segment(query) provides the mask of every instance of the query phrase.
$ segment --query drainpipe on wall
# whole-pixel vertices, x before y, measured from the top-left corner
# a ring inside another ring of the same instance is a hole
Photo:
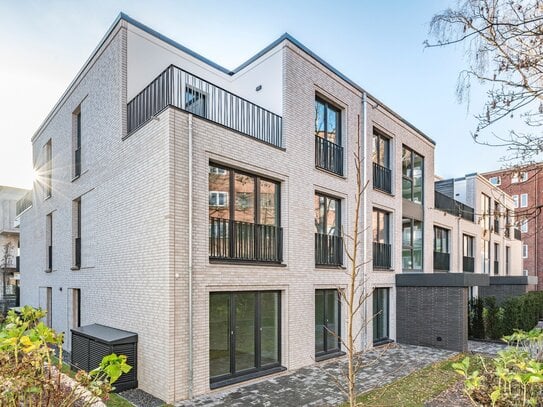
[[[192,241],[193,229],[193,164],[192,160],[193,154],[193,132],[192,125],[193,115],[189,113],[188,118],[188,289],[189,293],[188,304],[189,321],[188,326],[189,333],[188,344],[188,396],[191,400],[193,396],[193,285],[193,243]]]
[[[367,237],[367,187],[369,183],[367,179],[367,165],[366,161],[367,157],[367,96],[366,92],[363,92],[362,107],[362,119],[363,123],[362,128],[362,152],[358,151],[361,155],[362,163],[361,167],[362,173],[362,184],[363,188],[362,197],[363,216],[362,217],[364,235],[362,236]],[[362,258],[362,263],[364,283],[363,292],[367,294],[367,276],[366,245],[363,243]],[[365,331],[363,349],[365,349],[368,345],[368,323],[367,319],[368,315],[368,300],[364,301],[364,333]]]

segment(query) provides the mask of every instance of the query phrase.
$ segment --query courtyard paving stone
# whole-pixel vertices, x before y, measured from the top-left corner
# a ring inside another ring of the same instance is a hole
[[[344,396],[338,389],[333,379],[341,376],[339,372],[347,365],[344,357],[336,360],[319,363],[277,376],[231,389],[219,391],[176,404],[177,407],[200,406],[263,406],[268,407],[335,406],[345,400]],[[363,357],[363,362],[367,365],[357,374],[358,392],[363,392],[389,383],[427,365],[454,356],[456,352],[418,346],[393,344],[385,352],[382,347],[368,352]]]
[[[508,346],[504,343],[493,342],[477,341],[468,341],[468,348],[471,353],[483,354],[490,355],[497,355],[498,351],[503,350]]]

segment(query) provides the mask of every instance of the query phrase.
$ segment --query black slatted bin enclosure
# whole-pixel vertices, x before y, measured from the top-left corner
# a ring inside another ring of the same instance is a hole
[[[127,362],[132,368],[127,374],[123,374],[114,385],[116,392],[130,389],[137,388],[137,348],[138,334],[98,324],[94,324],[71,329],[72,341],[71,364],[86,371],[89,371],[98,367],[103,357],[113,353],[127,356]]]

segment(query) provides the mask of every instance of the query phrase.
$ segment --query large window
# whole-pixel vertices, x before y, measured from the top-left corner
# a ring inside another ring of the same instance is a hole
[[[390,193],[392,189],[390,163],[390,140],[389,138],[374,130],[373,139],[373,188]]]
[[[209,345],[210,379],[213,388],[252,377],[257,373],[280,366],[280,293],[276,291],[261,291],[259,292],[220,292],[210,294],[209,317]]]
[[[328,354],[340,352],[340,299],[338,291],[333,288],[328,290],[315,290],[315,353],[316,357],[321,357]]]
[[[373,211],[372,221],[373,227],[373,264],[374,268],[390,269],[391,265],[391,255],[390,232],[390,213],[379,209],[374,208]]]
[[[375,288],[373,292],[373,344],[388,340],[389,338],[389,288]]]
[[[463,272],[474,272],[475,261],[474,256],[475,258],[474,237],[472,236],[463,234]]]
[[[482,250],[481,254],[483,274],[489,274],[490,272],[490,242],[487,240],[482,240]]]
[[[484,194],[481,194],[481,209],[482,213],[481,217],[482,221],[481,220],[481,225],[484,230],[490,230],[491,224],[491,201],[490,197]]]
[[[341,115],[340,110],[322,99],[316,98],[315,103],[315,152],[316,166],[339,175],[343,175],[343,151],[341,137]]]
[[[423,158],[419,154],[404,146],[402,154],[402,175],[403,179],[402,186],[402,194],[403,198],[417,203],[423,203]]]
[[[279,196],[280,192],[279,183],[253,175],[213,164],[209,165],[209,215],[210,219],[209,244],[209,258],[263,261],[281,262],[281,237]]]
[[[342,261],[343,247],[341,235],[341,200],[321,194],[315,194],[314,198],[315,226],[315,260],[317,265],[341,265]]]
[[[402,223],[402,268],[405,270],[422,270],[423,264],[423,223],[420,221],[408,218],[403,218]]]
[[[450,231],[446,229],[440,227],[434,226],[434,269],[441,271],[450,271]]]

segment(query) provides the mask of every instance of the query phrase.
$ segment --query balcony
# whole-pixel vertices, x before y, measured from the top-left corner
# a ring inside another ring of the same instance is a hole
[[[475,257],[463,256],[463,272],[474,272],[475,261]]]
[[[339,236],[325,234],[315,233],[315,264],[319,266],[341,266],[343,263],[343,242],[341,237]]]
[[[520,230],[515,228],[514,231],[514,239],[519,240],[521,240],[521,232]]]
[[[450,271],[450,254],[448,253],[436,252],[434,250],[434,270],[437,271]]]
[[[209,245],[209,256],[210,260],[225,260],[255,262],[263,262],[280,263],[282,260],[282,228],[271,225],[264,225],[217,218],[210,218]]]
[[[391,269],[391,245],[384,243],[373,242],[373,267],[376,269]]]
[[[391,170],[387,168],[380,165],[380,164],[373,162],[373,185],[374,189],[377,189],[391,194]]]
[[[339,175],[343,176],[343,147],[330,141],[318,136],[315,136],[315,163],[316,167],[333,173]]]
[[[494,261],[494,275],[498,275],[499,273],[499,261]]]
[[[132,133],[147,122],[154,116],[169,106],[173,106],[268,144],[278,147],[283,148],[282,131],[282,120],[280,116],[185,71],[175,66],[171,65],[143,90],[127,104],[128,134]]]
[[[16,206],[16,216],[18,216],[26,210],[32,206],[32,191],[28,191],[22,198],[17,201]]]
[[[452,215],[461,217],[474,223],[474,209],[443,194],[439,192],[435,191],[434,207],[438,209],[448,213]]]

